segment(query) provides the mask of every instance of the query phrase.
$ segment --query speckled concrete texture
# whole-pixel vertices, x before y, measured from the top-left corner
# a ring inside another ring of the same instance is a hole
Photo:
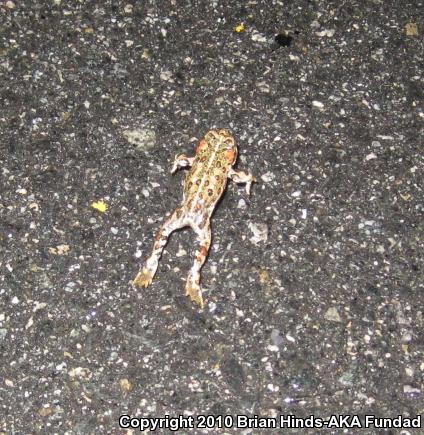
[[[281,416],[309,417],[358,416],[363,434],[424,433],[422,429],[397,428],[365,427],[366,416],[414,418],[424,412],[423,228],[424,24],[422,1],[197,1],[120,1],[0,1],[0,434],[135,434],[140,430],[119,428],[119,417],[193,417],[196,426],[179,433],[262,433],[335,434],[355,432],[347,427],[274,429],[230,427],[199,428],[199,415],[259,416],[277,422]],[[181,202],[183,173],[169,174],[175,154],[193,155],[197,141],[211,128],[230,128],[240,145],[238,168],[250,170],[258,179],[249,198],[242,188],[231,183],[212,220],[213,245],[202,274],[207,306],[201,311],[184,296],[184,283],[196,246],[194,234],[188,229],[172,235],[152,286],[137,291],[129,284],[152,247],[153,238],[162,221]],[[155,433],[171,433],[169,427]]]

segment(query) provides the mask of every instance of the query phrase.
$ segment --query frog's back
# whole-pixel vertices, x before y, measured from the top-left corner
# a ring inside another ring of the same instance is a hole
[[[235,161],[237,156],[237,147],[231,133],[227,130],[212,130],[206,134],[197,147],[195,159],[193,165],[186,178],[184,189],[184,205],[192,211],[197,212],[208,209],[211,214],[215,205],[224,192],[227,182],[228,173]]]

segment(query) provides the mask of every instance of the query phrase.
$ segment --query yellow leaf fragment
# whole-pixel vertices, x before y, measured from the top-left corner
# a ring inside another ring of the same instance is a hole
[[[54,412],[53,408],[48,405],[48,406],[40,408],[38,411],[38,414],[42,417],[46,417],[50,416]]]
[[[245,30],[245,26],[244,23],[241,23],[237,25],[234,29],[234,30],[236,33],[240,33],[244,31]]]
[[[258,271],[259,275],[259,279],[262,285],[263,284],[268,284],[271,282],[271,278],[269,273],[268,271],[264,269],[261,269]]]
[[[124,379],[120,379],[120,386],[123,391],[128,392],[132,390],[133,389],[133,385],[132,384],[127,378],[122,378]]]
[[[410,22],[412,23],[407,23],[405,26],[405,32],[407,36],[418,36],[418,27],[416,23],[414,23]]]
[[[108,204],[102,200],[98,201],[95,201],[91,203],[91,207],[102,213],[106,212],[108,208]]]
[[[65,112],[61,112],[60,117],[61,115],[61,119],[66,121],[67,120],[70,118],[71,114],[70,112],[66,111]]]
[[[68,254],[70,250],[70,246],[66,244],[60,244],[62,245],[58,245],[55,247],[50,247],[48,248],[48,252],[54,255],[64,255]]]

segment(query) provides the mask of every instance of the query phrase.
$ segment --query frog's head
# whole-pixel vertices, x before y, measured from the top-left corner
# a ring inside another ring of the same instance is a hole
[[[237,146],[234,138],[228,129],[218,129],[216,130],[212,130],[206,133],[205,137],[200,141],[196,151],[196,153],[212,152],[216,152],[220,157],[228,161],[230,165],[234,164],[237,157]]]

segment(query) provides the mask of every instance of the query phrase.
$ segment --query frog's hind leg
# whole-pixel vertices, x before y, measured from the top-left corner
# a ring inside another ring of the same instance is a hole
[[[191,224],[191,226],[196,233],[199,245],[196,254],[194,262],[187,279],[186,288],[186,296],[189,296],[192,301],[198,304],[203,308],[204,304],[201,287],[200,286],[200,271],[207,257],[211,242],[211,232],[209,219],[207,220],[203,226]]]
[[[156,235],[152,252],[139,272],[133,282],[133,285],[140,287],[147,287],[152,281],[157,270],[159,261],[161,257],[163,250],[167,243],[170,234],[177,229],[184,227],[186,224],[183,218],[183,213],[181,208],[177,208],[169,218],[164,223]]]

